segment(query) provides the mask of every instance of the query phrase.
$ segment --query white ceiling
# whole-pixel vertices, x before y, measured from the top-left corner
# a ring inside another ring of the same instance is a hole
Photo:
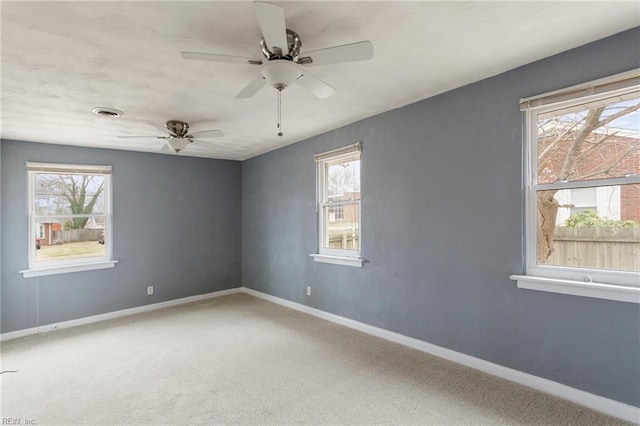
[[[164,143],[155,139],[117,139],[118,135],[159,135],[147,122],[164,122],[173,118],[191,122],[193,131],[219,128],[226,135],[203,148],[191,144],[181,155],[242,160],[382,112],[408,104],[624,30],[640,24],[640,2],[628,2],[279,2],[285,8],[287,27],[300,34],[304,51],[367,40],[374,44],[373,60],[313,67],[314,74],[338,90],[331,98],[320,100],[297,84],[283,91],[283,137],[276,136],[277,91],[267,86],[251,99],[235,99],[235,95],[259,73],[259,66],[183,60],[180,51],[195,51],[261,58],[259,43],[261,36],[252,3],[243,1],[221,2],[50,2],[1,2],[2,138],[7,139],[156,152]],[[91,112],[92,107],[112,107],[124,111],[124,117],[113,119],[98,117]]]

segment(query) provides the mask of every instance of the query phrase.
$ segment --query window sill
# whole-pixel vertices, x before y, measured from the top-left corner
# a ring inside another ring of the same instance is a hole
[[[310,254],[311,257],[313,257],[315,262],[319,262],[326,263],[363,268],[364,259],[360,258],[352,257],[336,256],[320,254]]]
[[[517,287],[525,289],[580,296],[625,302],[640,304],[640,287],[632,287],[628,286],[588,282],[520,275],[512,275],[508,278],[517,282]]]
[[[101,269],[113,268],[117,262],[117,260],[112,260],[108,261],[99,261],[87,263],[59,266],[55,266],[36,268],[19,271],[19,273],[23,274],[23,278],[27,278],[52,275]]]

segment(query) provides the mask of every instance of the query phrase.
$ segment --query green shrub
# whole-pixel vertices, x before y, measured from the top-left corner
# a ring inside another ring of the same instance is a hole
[[[640,226],[640,224],[633,220],[614,220],[599,216],[595,210],[585,210],[574,214],[565,220],[564,226],[573,227],[613,227],[634,228]]]

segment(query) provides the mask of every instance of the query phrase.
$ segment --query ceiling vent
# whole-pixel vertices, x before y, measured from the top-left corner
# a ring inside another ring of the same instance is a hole
[[[124,113],[121,111],[116,109],[105,107],[97,107],[92,109],[93,112],[98,115],[102,117],[106,117],[113,118],[122,116]]]

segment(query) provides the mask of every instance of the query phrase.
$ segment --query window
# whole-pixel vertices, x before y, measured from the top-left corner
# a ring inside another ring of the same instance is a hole
[[[596,200],[596,194],[600,188],[594,187],[589,187],[587,188],[578,188],[566,190],[569,196],[570,202],[568,205],[570,216],[574,215],[581,212],[592,210],[597,212],[598,208],[598,204]],[[560,198],[556,192],[556,199]],[[562,223],[558,224],[562,226]]]
[[[359,143],[326,153],[315,155],[317,165],[318,199],[317,207],[318,215],[318,239],[319,243],[318,254],[312,255],[316,261],[362,267],[360,225],[361,200],[360,181],[360,159],[361,145]]]
[[[328,218],[330,223],[343,221],[344,219],[344,205],[338,205],[336,206],[330,206],[329,209],[329,218]]]
[[[619,292],[613,299],[640,303],[640,190],[640,72],[636,71],[589,84],[553,93],[522,102],[527,116],[528,164],[527,171],[527,277],[516,276],[520,287],[520,281],[543,282],[557,286],[560,280],[571,287],[612,288]],[[584,290],[572,290],[576,295]]]
[[[111,229],[111,166],[89,166],[35,163],[28,162],[27,167],[28,176],[29,222],[29,270],[21,271],[26,277],[113,267],[115,262],[111,260],[112,234]]]

